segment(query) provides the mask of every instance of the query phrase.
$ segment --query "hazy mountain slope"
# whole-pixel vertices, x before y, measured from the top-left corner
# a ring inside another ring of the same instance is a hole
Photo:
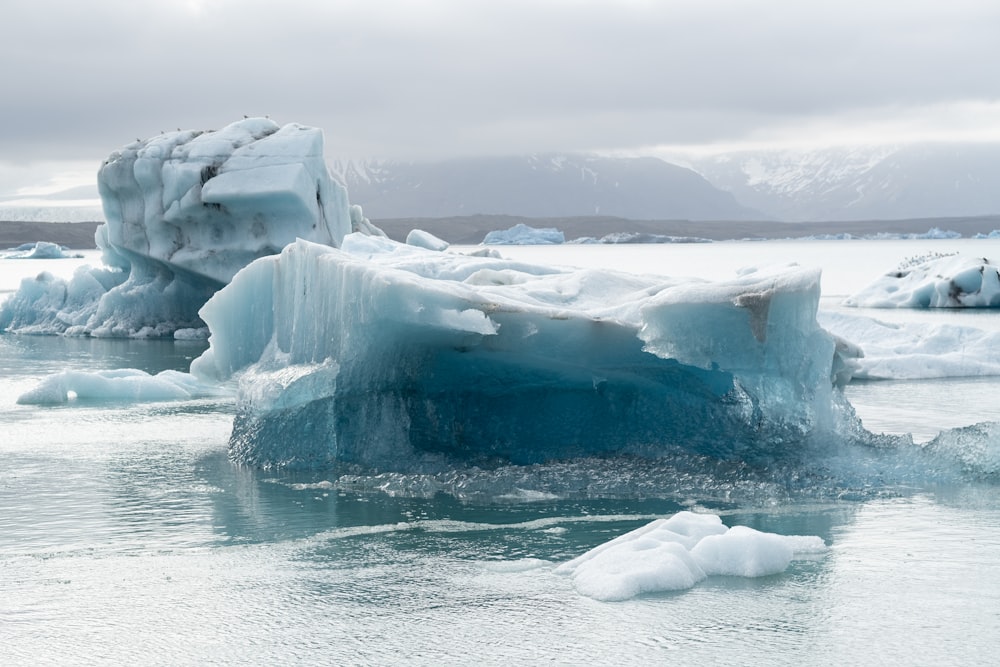
[[[853,148],[836,148],[808,151],[752,151],[724,154],[692,161],[692,167],[714,185],[733,194],[740,202],[780,220],[858,220],[990,215],[1000,212],[1000,144],[919,144],[910,146]]]
[[[435,217],[481,214],[499,214],[534,217],[605,215],[639,219],[729,219],[740,220],[760,218],[761,214],[738,204],[733,196],[714,187],[693,171],[653,158],[616,158],[571,155],[537,155],[524,157],[470,158],[430,163],[372,162],[335,162],[330,165],[335,177],[346,185],[352,202],[360,204],[370,218]]]

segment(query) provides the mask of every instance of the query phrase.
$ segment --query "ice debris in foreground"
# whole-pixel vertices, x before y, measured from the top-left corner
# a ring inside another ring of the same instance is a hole
[[[888,272],[864,289],[845,300],[843,305],[870,308],[987,308],[1000,307],[1000,268],[986,257],[975,257],[963,255],[933,255],[909,260],[898,268]]]
[[[760,577],[782,573],[796,556],[823,553],[827,548],[822,538],[810,536],[786,536],[762,532],[743,526],[727,528],[718,516],[684,511],[665,519],[659,519],[592,549],[584,554],[557,567],[555,572],[570,576],[577,591],[586,596],[603,601],[621,601],[647,593],[685,590],[710,576]]]
[[[254,261],[200,311],[212,332],[209,349],[192,364],[192,372],[211,381],[239,377],[238,406],[229,448],[234,459],[251,465],[326,468],[343,461],[398,469],[416,457],[430,454],[470,462],[508,461],[526,463],[606,453],[654,455],[672,446],[723,458],[799,456],[806,444],[856,421],[834,382],[846,365],[832,336],[818,326],[819,271],[797,268],[774,272],[749,272],[735,280],[714,283],[603,271],[553,268],[500,259],[432,251],[353,233],[337,249],[297,240],[278,255]]]
[[[0,331],[116,337],[167,337],[179,330],[204,328],[196,312],[209,297],[246,265],[258,258],[276,253],[298,237],[335,246],[351,231],[381,235],[348,200],[346,190],[332,179],[324,161],[322,131],[296,124],[281,126],[265,118],[247,118],[216,131],[177,131],[134,142],[113,153],[99,169],[98,183],[107,222],[98,228],[95,241],[103,253],[104,268],[83,268],[68,282],[45,274],[23,281],[20,290],[0,306]]]

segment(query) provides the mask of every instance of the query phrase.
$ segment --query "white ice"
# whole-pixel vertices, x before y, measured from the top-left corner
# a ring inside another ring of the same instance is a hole
[[[845,300],[844,305],[871,308],[969,308],[1000,307],[1000,267],[987,258],[962,255],[934,255],[910,259],[899,267],[884,274],[867,287]]]
[[[709,576],[759,577],[778,574],[785,571],[794,557],[825,552],[826,546],[821,538],[809,536],[785,536],[762,532],[743,526],[727,528],[718,516],[684,511],[665,519],[659,519],[601,545],[557,567],[555,572],[570,576],[577,591],[586,596],[603,601],[622,601],[644,594],[688,589]]]
[[[413,229],[408,234],[406,238],[406,244],[431,250],[442,251],[448,249],[450,244],[428,232],[418,229]]]
[[[957,377],[1000,376],[1000,332],[943,323],[892,323],[869,317],[837,312],[820,311],[817,318],[824,328],[841,338],[852,342],[863,351],[863,357],[852,359],[853,378],[895,380]]]
[[[171,370],[166,370],[154,375],[135,369],[112,370],[88,372],[84,371],[64,371],[47,377],[35,387],[18,398],[18,404],[40,405],[65,403],[71,400],[108,400],[136,402],[186,400],[208,397],[232,395],[225,388],[215,383],[205,383],[189,374]]]

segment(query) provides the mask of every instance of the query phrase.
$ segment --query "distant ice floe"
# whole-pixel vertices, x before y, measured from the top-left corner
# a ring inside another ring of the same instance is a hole
[[[622,601],[644,594],[688,589],[710,576],[759,577],[778,574],[786,570],[794,558],[826,552],[827,548],[820,536],[786,536],[762,532],[743,526],[727,528],[718,516],[684,511],[665,519],[659,519],[592,549],[584,554],[557,567],[555,572],[570,576],[577,592],[600,601]]]
[[[487,233],[482,242],[485,245],[546,245],[561,244],[565,242],[565,236],[563,232],[555,228],[536,228],[519,222],[507,230],[497,230]]]
[[[988,258],[954,254],[950,255],[935,254],[910,259],[897,268],[888,272],[867,287],[845,300],[843,305],[870,308],[989,308],[1000,307],[1000,267]]]
[[[27,243],[5,251],[0,251],[0,259],[57,259],[82,258],[81,254],[68,252],[69,249],[54,243],[42,241]]]
[[[677,236],[635,232],[614,232],[600,238],[590,237],[581,237],[568,242],[575,244],[670,244],[701,243],[713,243],[711,239],[697,237]]]
[[[962,233],[950,230],[943,230],[934,226],[926,232],[920,233],[910,233],[878,232],[866,234],[852,234],[847,232],[828,234],[811,235],[797,238],[796,240],[948,240],[962,238]]]

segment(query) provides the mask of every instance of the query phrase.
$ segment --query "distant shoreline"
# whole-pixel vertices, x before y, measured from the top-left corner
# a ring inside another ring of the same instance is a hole
[[[83,250],[96,248],[95,233],[97,227],[104,223],[95,221],[87,222],[71,222],[0,221],[0,248],[6,248],[15,247],[22,244],[43,241],[54,243],[73,249]]]
[[[1000,228],[1000,213],[998,215],[897,220],[811,222],[652,220],[635,220],[605,216],[597,217],[532,218],[500,215],[476,215],[463,217],[433,218],[372,219],[373,223],[381,228],[393,239],[404,240],[410,229],[421,229],[453,244],[473,245],[480,243],[488,231],[508,229],[519,222],[534,227],[554,227],[564,232],[567,240],[585,237],[599,238],[615,232],[703,238],[712,240],[767,239],[799,238],[808,236],[842,234],[857,236],[880,233],[919,234],[934,228],[958,232],[965,238],[980,233],[986,234]]]
[[[894,220],[815,222],[647,220],[635,220],[603,216],[548,218],[533,218],[499,215],[479,215],[443,218],[410,218],[371,220],[393,239],[403,241],[411,229],[422,229],[452,244],[477,245],[489,231],[507,229],[519,223],[535,227],[554,227],[562,230],[568,240],[584,237],[600,237],[616,232],[702,238],[716,240],[797,238],[820,235],[849,234],[856,236],[880,233],[919,234],[934,228],[957,232],[967,237],[1000,229],[1000,214],[980,216]],[[76,222],[0,221],[0,249],[38,241],[46,241],[79,250],[95,249],[94,233],[101,222]]]

